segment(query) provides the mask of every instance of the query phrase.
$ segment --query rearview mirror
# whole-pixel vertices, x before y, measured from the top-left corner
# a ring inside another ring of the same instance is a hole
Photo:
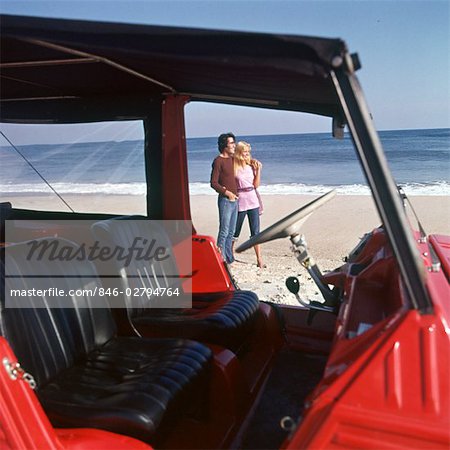
[[[333,117],[332,124],[332,134],[334,138],[338,139],[342,139],[344,138],[344,134],[345,122],[341,117]]]

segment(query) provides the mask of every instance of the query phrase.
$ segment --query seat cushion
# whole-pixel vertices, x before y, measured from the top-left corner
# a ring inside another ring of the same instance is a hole
[[[242,347],[258,315],[259,303],[257,295],[248,291],[228,291],[224,292],[198,295],[194,293],[192,297],[192,308],[162,308],[153,306],[154,299],[144,296],[128,297],[124,296],[123,306],[127,309],[126,320],[130,320],[141,335],[148,336],[181,337],[220,345],[235,351]],[[137,289],[151,289],[155,286],[170,287],[177,287],[182,294],[178,297],[173,296],[179,304],[188,303],[182,301],[184,295],[179,279],[174,279],[169,276],[179,273],[168,233],[157,221],[131,218],[109,219],[95,223],[92,227],[94,235],[103,244],[113,248],[117,247],[130,248],[136,238],[154,240],[156,246],[166,249],[166,253],[171,256],[161,263],[154,261],[151,265],[142,258],[134,258],[125,265],[124,261],[117,258],[107,268],[108,273],[116,273],[118,278],[108,279],[120,292],[133,291]],[[164,299],[167,305],[168,300]]]
[[[198,340],[219,345],[238,351],[253,327],[258,313],[259,303],[257,295],[249,291],[232,291],[211,294],[193,295],[193,307],[189,309],[154,309],[133,319],[133,325],[144,335],[148,335],[164,337],[180,337]]]
[[[53,425],[60,427],[94,427],[121,433],[151,442],[156,430],[160,435],[166,425],[175,421],[182,410],[184,415],[196,407],[201,407],[202,399],[202,385],[204,385],[212,355],[210,350],[203,345],[192,341],[169,339],[147,339],[128,337],[114,339],[88,354],[86,358],[61,373],[44,386],[38,389],[37,394]]]

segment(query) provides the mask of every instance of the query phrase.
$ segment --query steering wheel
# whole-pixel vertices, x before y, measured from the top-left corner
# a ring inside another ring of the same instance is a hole
[[[236,252],[240,253],[256,245],[271,241],[277,239],[297,235],[301,227],[306,220],[313,212],[333,198],[336,194],[335,190],[332,190],[298,209],[249,239],[236,248]]]

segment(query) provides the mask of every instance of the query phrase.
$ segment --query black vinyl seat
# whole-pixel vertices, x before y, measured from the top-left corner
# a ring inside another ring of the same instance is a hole
[[[192,306],[179,308],[165,308],[155,304],[157,297],[124,295],[128,319],[139,334],[145,335],[187,338],[220,345],[238,352],[253,328],[259,309],[259,300],[256,294],[250,291],[238,290],[232,291],[192,295]],[[150,264],[142,259],[135,258],[126,266],[122,260],[114,259],[115,267],[109,267],[108,270],[120,275],[116,287],[123,292],[133,292],[135,288],[151,288],[155,286],[182,290],[182,279],[165,275],[179,273],[173,250],[173,245],[165,229],[156,221],[133,217],[124,217],[117,219],[109,219],[95,223],[92,227],[95,238],[112,248],[118,247],[129,248],[137,237],[152,240],[160,247],[165,249],[169,257],[162,261],[154,261]]]
[[[37,394],[52,423],[59,427],[93,427],[121,433],[153,443],[183,415],[198,415],[204,405],[204,392],[212,359],[211,349],[197,342],[180,339],[151,339],[135,337],[117,337],[115,323],[105,298],[92,292],[100,286],[96,271],[92,263],[75,261],[32,264],[27,256],[28,248],[26,242],[6,247],[6,263],[2,260],[5,296],[2,300],[0,311],[0,331],[10,344],[25,370],[33,375],[37,383]],[[11,290],[46,289],[56,286],[67,294],[70,289],[91,289],[91,294],[51,296],[48,292],[37,296],[14,297]],[[68,248],[75,248],[75,244],[62,239],[46,239]],[[50,279],[46,277],[50,272],[54,277]],[[8,302],[15,302],[15,308]]]
[[[198,340],[223,346],[237,352],[244,344],[252,329],[259,305],[259,301],[255,293],[247,291],[234,291],[230,292],[213,293],[206,295],[194,295],[192,308],[176,309],[152,309],[145,313],[133,317],[133,324],[142,334],[163,337],[177,337]]]

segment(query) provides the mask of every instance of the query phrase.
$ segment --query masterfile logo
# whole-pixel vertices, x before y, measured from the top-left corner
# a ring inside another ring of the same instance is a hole
[[[149,262],[153,260],[159,262],[166,260],[170,257],[170,249],[163,246],[158,245],[155,239],[150,240],[143,237],[134,237],[130,247],[124,247],[117,245],[101,245],[100,241],[96,241],[91,245],[83,243],[76,247],[69,245],[65,245],[59,241],[43,239],[30,241],[25,244],[31,247],[27,255],[27,260],[31,260],[40,261],[44,260],[55,261],[83,261],[85,260],[93,262],[98,261],[104,262],[115,260],[122,262],[124,267],[129,267],[132,261],[145,261]]]
[[[103,221],[6,221],[5,235],[6,241],[4,270],[6,306],[15,308],[82,307],[155,308],[190,308],[192,303],[192,223],[188,221],[167,221],[110,219]]]

